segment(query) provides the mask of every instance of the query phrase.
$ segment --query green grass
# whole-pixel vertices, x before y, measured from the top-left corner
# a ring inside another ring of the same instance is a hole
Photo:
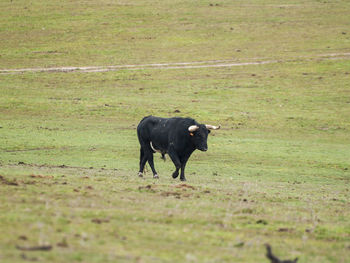
[[[0,69],[13,68],[60,66],[78,66],[159,63],[227,59],[240,61],[275,60],[279,63],[224,68],[123,70],[101,73],[46,73],[0,74],[0,262],[18,262],[32,260],[43,262],[267,262],[263,243],[270,242],[275,253],[283,259],[299,256],[301,262],[347,262],[350,255],[350,211],[349,207],[350,153],[350,103],[349,84],[350,62],[347,56],[321,60],[318,54],[349,53],[349,1],[253,1],[163,1],[151,4],[145,1],[11,1],[0,3]],[[209,152],[194,152],[186,169],[187,185],[171,178],[173,166],[169,158],[163,163],[157,154],[155,161],[161,179],[153,181],[149,167],[144,179],[137,178],[139,149],[135,128],[142,117],[150,114],[158,116],[190,116],[202,123],[221,124],[223,129],[211,133],[208,140]],[[16,246],[33,246],[51,244],[52,251],[20,251]]]
[[[8,68],[46,66],[63,66],[106,65],[153,62],[177,62],[229,58],[243,59],[256,57],[291,58],[302,55],[318,54],[322,52],[336,52],[348,50],[349,42],[349,25],[348,12],[350,5],[349,1],[322,1],[304,0],[286,1],[268,0],[234,1],[222,0],[214,2],[210,1],[160,1],[153,3],[146,1],[113,1],[109,0],[93,1],[29,1],[20,0],[16,1],[1,1],[0,6],[3,14],[0,19],[0,34],[1,66]]]

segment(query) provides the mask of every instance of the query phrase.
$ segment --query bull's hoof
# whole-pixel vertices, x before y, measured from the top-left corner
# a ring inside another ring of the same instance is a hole
[[[159,179],[159,178],[158,174],[156,174],[152,177],[155,179]]]
[[[143,173],[139,172],[138,175],[138,176],[142,178],[143,177]]]
[[[174,179],[178,177],[179,173],[178,172],[174,172],[172,175],[172,176]]]
[[[181,181],[186,181],[186,178],[180,178]]]

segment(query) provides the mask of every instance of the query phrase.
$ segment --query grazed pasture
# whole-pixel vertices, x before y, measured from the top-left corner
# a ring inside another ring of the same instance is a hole
[[[41,262],[266,262],[264,243],[270,243],[278,257],[291,259],[299,256],[299,262],[348,262],[350,255],[349,161],[350,151],[349,36],[349,1],[162,1],[151,4],[146,1],[4,1],[0,3],[0,70],[21,68],[103,66],[224,60],[240,63],[255,61],[278,61],[274,63],[214,68],[147,68],[106,72],[30,72],[0,75],[0,262],[36,261]],[[150,114],[161,116],[189,116],[211,124],[221,124],[223,128],[210,134],[208,153],[195,152],[188,163],[186,185],[170,177],[174,167],[170,160],[163,162],[158,154],[155,159],[160,179],[154,180],[149,170],[143,180],[137,177],[139,151],[135,128],[140,118]]]

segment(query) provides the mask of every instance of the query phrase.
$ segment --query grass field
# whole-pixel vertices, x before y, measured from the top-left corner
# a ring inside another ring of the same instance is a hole
[[[285,0],[213,1],[95,1],[14,1],[0,1],[0,262],[253,262],[266,262],[264,243],[270,243],[275,253],[283,259],[299,258],[299,262],[350,262],[350,36],[350,1]],[[222,125],[222,129],[211,133],[208,140],[209,152],[195,152],[187,163],[187,184],[171,178],[173,165],[169,158],[164,163],[157,154],[154,162],[161,178],[154,181],[149,167],[144,179],[137,178],[139,151],[136,127],[141,118],[150,114],[164,117],[179,116],[192,117],[202,123]],[[46,72],[4,73],[9,69],[76,66],[109,66],[137,64],[198,62],[214,60],[237,62],[274,61],[266,64],[193,68],[155,68],[123,69],[106,72]],[[48,251],[27,251],[37,246]]]

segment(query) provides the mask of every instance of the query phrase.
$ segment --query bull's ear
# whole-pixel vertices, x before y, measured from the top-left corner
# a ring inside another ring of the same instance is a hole
[[[208,134],[210,134],[211,130],[208,129]]]

